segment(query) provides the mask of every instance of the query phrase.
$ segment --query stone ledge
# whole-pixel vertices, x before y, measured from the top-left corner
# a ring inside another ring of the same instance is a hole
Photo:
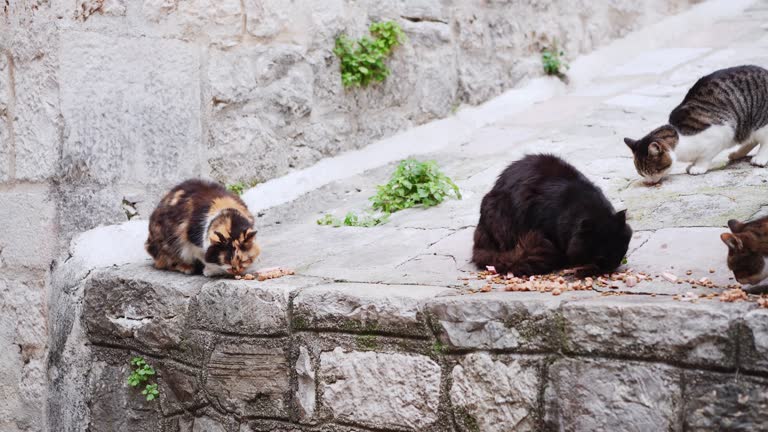
[[[566,351],[577,354],[618,356],[648,359],[692,365],[732,368],[737,366],[736,349],[741,318],[755,305],[743,303],[725,304],[715,301],[704,301],[696,303],[672,301],[668,298],[641,296],[609,296],[566,302],[561,307],[565,333],[564,338]]]
[[[98,270],[85,280],[83,319],[87,336],[96,347],[92,360],[101,365],[88,378],[94,394],[114,393],[87,403],[100,417],[92,430],[107,430],[103,420],[135,425],[138,431],[178,432],[203,427],[213,430],[357,431],[361,430],[441,432],[452,425],[459,431],[501,431],[513,424],[516,430],[585,429],[680,430],[682,421],[690,431],[762,423],[761,410],[767,403],[760,390],[768,380],[764,342],[768,329],[768,312],[747,303],[725,304],[717,301],[677,302],[666,296],[623,295],[606,297],[594,292],[567,292],[563,294],[501,292],[459,295],[455,289],[426,286],[342,283],[328,283],[320,278],[293,276],[262,282],[203,278],[158,271],[145,262]],[[157,369],[161,395],[158,405],[145,406],[137,395],[122,389],[130,356],[144,353]],[[737,374],[711,371],[737,370]]]
[[[293,325],[295,329],[306,330],[314,330],[341,331],[355,333],[396,334],[400,335],[428,337],[430,333],[423,312],[424,302],[435,297],[451,295],[455,294],[455,290],[444,288],[425,286],[402,285],[364,284],[350,283],[348,284],[333,284],[316,286],[300,292],[293,300]]]

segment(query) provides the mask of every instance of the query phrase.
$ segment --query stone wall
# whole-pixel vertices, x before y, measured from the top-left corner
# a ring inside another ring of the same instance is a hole
[[[605,297],[596,292],[567,293],[561,296],[537,293],[462,295],[450,288],[340,283],[320,278],[296,276],[265,282],[208,279],[155,271],[147,264],[133,264],[91,274],[79,284],[83,294],[82,336],[88,341],[87,372],[80,372],[79,381],[85,390],[61,388],[68,401],[77,400],[77,422],[67,423],[57,416],[61,430],[186,432],[191,431],[253,432],[258,431],[406,431],[463,432],[624,430],[628,431],[761,430],[767,428],[768,329],[764,326],[768,312],[753,304],[687,303],[660,297]],[[132,355],[143,355],[157,370],[161,399],[150,402],[125,384]]]
[[[688,0],[551,1],[350,0],[8,0],[0,5],[0,221],[0,350],[3,367],[0,376],[0,430],[42,430],[45,425],[46,374],[55,374],[59,352],[45,358],[69,333],[79,300],[66,291],[49,290],[50,271],[74,234],[102,224],[126,220],[122,200],[136,204],[141,217],[146,217],[163,190],[187,176],[208,176],[224,181],[262,181],[438,117],[448,116],[461,103],[477,104],[540,72],[537,52],[557,39],[571,57],[687,6]],[[356,36],[364,34],[371,20],[393,19],[400,23],[409,39],[391,58],[392,75],[383,85],[348,91],[341,86],[337,60],[332,52],[334,38],[343,32]]]

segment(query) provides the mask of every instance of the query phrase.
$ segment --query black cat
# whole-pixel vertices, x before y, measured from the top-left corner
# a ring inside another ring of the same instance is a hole
[[[581,275],[612,271],[620,265],[627,250],[633,232],[626,222],[626,211],[616,212],[600,190],[575,168],[558,157],[551,155],[530,155],[509,165],[499,177],[494,187],[482,200],[480,219],[474,235],[473,262],[479,267],[494,266],[500,274],[512,273],[516,276],[542,274],[569,267],[581,266]]]

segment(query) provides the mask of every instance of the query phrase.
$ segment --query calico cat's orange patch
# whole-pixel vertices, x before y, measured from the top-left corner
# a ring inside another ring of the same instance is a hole
[[[210,216],[215,215],[226,209],[234,209],[246,215],[250,215],[247,209],[242,203],[242,201],[234,199],[228,196],[224,196],[222,197],[218,197],[213,200],[208,213]]]

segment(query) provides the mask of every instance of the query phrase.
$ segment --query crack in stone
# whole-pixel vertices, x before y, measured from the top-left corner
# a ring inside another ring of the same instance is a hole
[[[416,23],[427,22],[437,23],[448,24],[448,22],[447,21],[436,18],[426,17],[416,17],[401,15],[401,19],[402,18],[408,21]]]

